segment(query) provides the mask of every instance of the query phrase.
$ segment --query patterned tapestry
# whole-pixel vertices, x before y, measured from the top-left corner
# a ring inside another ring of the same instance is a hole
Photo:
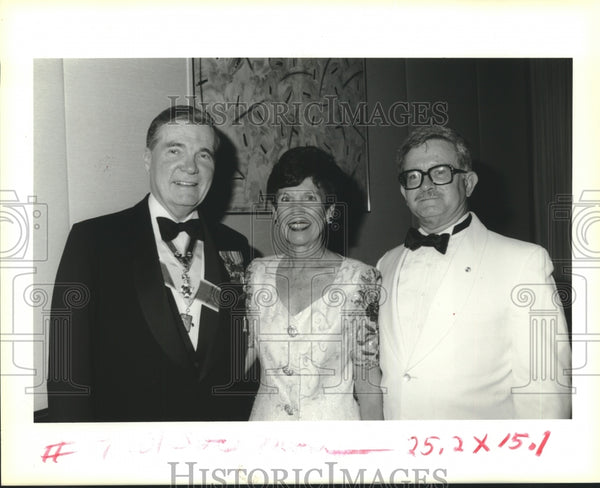
[[[202,104],[214,118],[217,126],[234,144],[237,156],[236,170],[233,177],[233,196],[229,209],[231,213],[263,211],[265,207],[266,182],[272,167],[281,155],[289,148],[304,145],[318,146],[331,154],[346,173],[352,176],[368,198],[367,130],[364,121],[366,106],[364,60],[351,58],[197,58],[193,60],[194,94],[197,104]]]

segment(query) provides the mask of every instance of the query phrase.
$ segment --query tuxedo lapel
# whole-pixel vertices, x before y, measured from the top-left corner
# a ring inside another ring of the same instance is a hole
[[[132,245],[134,249],[134,261],[133,266],[134,280],[140,305],[151,332],[155,339],[170,359],[181,366],[186,367],[190,365],[190,361],[174,321],[162,275],[146,198],[134,208],[135,217],[132,223]]]
[[[428,314],[410,359],[409,367],[415,366],[443,341],[446,336],[460,319],[463,313],[470,313],[466,307],[480,270],[481,260],[484,253],[487,237],[487,230],[473,214],[473,221],[469,227],[463,231],[465,234],[451,258],[448,264],[439,287],[432,302],[431,308],[424,312]]]
[[[221,319],[225,315],[223,311],[217,312],[205,306],[202,306],[198,342],[196,353],[200,363],[199,379],[201,379],[206,375],[218,349],[215,345],[220,326],[228,326],[228,324],[221,324]],[[224,283],[228,281],[224,266],[220,258],[217,246],[213,234],[207,226],[205,220],[202,218],[202,224],[204,228],[204,249],[205,271],[204,279],[217,286],[222,287]]]
[[[395,356],[395,362],[406,360],[409,356],[408,345],[408,341],[403,333],[405,329],[398,321],[399,314],[398,291],[399,274],[408,251],[404,246],[395,251],[392,259],[381,268],[383,278],[382,285],[382,290],[386,291],[388,295],[383,297],[384,301],[380,310],[381,314],[381,320],[380,333],[382,334],[381,343],[381,347],[386,349],[386,353]]]

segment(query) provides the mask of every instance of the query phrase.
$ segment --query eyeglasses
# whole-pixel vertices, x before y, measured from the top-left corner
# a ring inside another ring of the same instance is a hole
[[[443,164],[434,166],[425,171],[414,169],[402,172],[398,177],[401,185],[407,190],[418,189],[422,184],[426,174],[435,185],[445,185],[451,183],[455,174],[467,173],[468,171],[457,169],[449,165]]]

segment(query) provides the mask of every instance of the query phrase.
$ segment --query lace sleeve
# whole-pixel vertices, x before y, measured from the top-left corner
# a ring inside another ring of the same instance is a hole
[[[352,353],[352,359],[355,365],[369,368],[379,365],[379,344],[378,319],[379,304],[381,284],[381,273],[376,269],[370,267],[360,274],[360,278],[359,287],[355,303],[359,311],[356,315],[355,342],[355,346]]]

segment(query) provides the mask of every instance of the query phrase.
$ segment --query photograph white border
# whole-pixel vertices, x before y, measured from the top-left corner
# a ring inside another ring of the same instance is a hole
[[[277,6],[273,3],[123,2],[116,3],[22,2],[3,1],[1,34],[2,58],[1,138],[2,188],[15,189],[19,195],[33,195],[33,58],[155,57],[264,56],[320,56],[327,55],[359,57],[573,57],[574,89],[573,157],[573,194],[576,202],[586,190],[598,193],[600,181],[597,159],[600,40],[598,7],[593,2],[496,4],[482,5],[474,2],[396,3],[321,2]],[[449,482],[484,481],[599,481],[599,375],[574,377],[573,420],[533,421],[333,422],[266,425],[261,423],[85,424],[32,424],[33,396],[23,394],[32,377],[2,377],[2,468],[4,484],[170,484],[172,462],[179,462],[178,473],[183,473],[192,462],[196,483],[201,483],[202,469],[289,469],[300,469],[304,477],[310,470],[321,469],[325,482],[330,461],[339,475],[344,467],[355,477],[357,463],[372,475],[378,468],[384,476],[403,468],[410,474],[397,482],[419,476],[415,469],[429,469],[431,483],[434,469]],[[408,438],[436,435],[443,439],[457,435],[467,439],[487,434],[496,441],[509,432],[526,432],[538,439],[547,429],[553,432],[542,457],[528,452],[450,453],[441,457],[411,457],[406,450]],[[587,278],[587,297],[598,297],[598,260],[580,264],[579,272]],[[46,446],[64,441],[76,443],[79,454],[42,461]],[[589,325],[598,324],[597,309],[586,306],[573,309],[573,324],[586,319]],[[15,309],[14,320],[31,322],[31,309]],[[2,304],[11,303],[10,287],[2,283]],[[2,334],[10,333],[12,325],[2,312]],[[360,33],[350,45],[340,31]],[[594,372],[600,371],[597,356],[588,358]],[[318,483],[319,473],[313,471],[307,480]],[[25,352],[21,364],[34,364]],[[590,235],[591,245],[598,245],[597,235]],[[187,485],[185,476],[176,480]]]

